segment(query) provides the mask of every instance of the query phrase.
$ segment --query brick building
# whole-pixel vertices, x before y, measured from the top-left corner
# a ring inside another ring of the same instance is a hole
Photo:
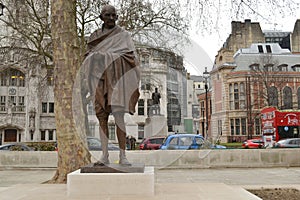
[[[267,32],[263,32],[260,27],[259,23],[254,23],[249,20],[245,20],[245,22],[232,22],[232,32],[224,45],[219,51],[216,57],[213,69],[210,73],[211,85],[212,85],[211,94],[212,109],[210,130],[214,140],[220,137],[222,142],[242,141],[245,139],[261,135],[260,110],[265,107],[270,105],[275,106],[280,109],[298,109],[300,90],[300,75],[299,70],[300,64],[299,45],[299,37],[300,19],[295,24],[293,33],[276,34],[278,39],[276,43],[267,43],[272,42],[270,38],[274,37],[274,33]],[[289,44],[291,50],[280,47],[286,45],[287,37],[291,40]]]

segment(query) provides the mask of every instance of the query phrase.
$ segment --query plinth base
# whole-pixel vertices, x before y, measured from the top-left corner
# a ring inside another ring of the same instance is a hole
[[[147,195],[149,196],[154,195],[154,167],[145,167],[143,173],[80,173],[80,169],[68,174],[67,181],[67,189],[68,197],[73,198],[83,199],[94,198],[99,198],[104,195],[135,195],[133,194]]]
[[[95,165],[92,163],[88,165],[81,168],[80,173],[144,173],[144,171],[145,165],[143,164],[122,165],[116,164],[110,164],[102,166],[98,165]]]

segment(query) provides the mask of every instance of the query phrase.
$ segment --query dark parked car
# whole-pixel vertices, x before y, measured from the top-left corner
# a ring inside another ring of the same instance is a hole
[[[242,147],[245,148],[260,148],[264,147],[264,143],[263,139],[259,138],[255,138],[257,139],[250,139],[243,142]]]
[[[275,142],[274,148],[299,148],[300,146],[300,138],[289,138],[287,139],[283,139],[279,141],[276,144]]]
[[[101,142],[98,138],[94,137],[87,137],[87,141],[89,150],[92,151],[100,151],[102,150],[101,146]],[[108,146],[108,150],[119,150],[119,147],[116,145],[109,143]]]
[[[100,139],[99,139],[95,137],[87,137],[88,149],[91,151],[102,151],[101,144],[101,143]],[[119,147],[116,145],[109,143],[108,146],[108,150],[119,150]],[[58,151],[57,142],[55,145],[55,150]]]
[[[162,137],[155,137],[147,138],[143,139],[140,145],[139,146],[140,150],[155,150],[159,149],[161,145],[162,145],[165,138],[165,136],[160,136]]]
[[[31,148],[25,144],[21,143],[13,143],[9,144],[5,144],[0,146],[0,150],[3,151],[33,151],[33,148]]]

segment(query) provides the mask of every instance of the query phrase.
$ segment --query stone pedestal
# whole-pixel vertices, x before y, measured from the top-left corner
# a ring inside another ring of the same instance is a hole
[[[145,126],[145,137],[149,137],[157,135],[163,136],[161,135],[167,135],[168,131],[167,130],[167,120],[165,116],[161,115],[154,115],[148,118],[147,118]]]
[[[80,172],[83,173],[144,173],[145,165],[143,164],[122,165],[117,164],[99,165],[95,165],[92,163],[88,165],[81,168]]]
[[[80,173],[80,169],[68,174],[67,181],[67,189],[68,197],[73,198],[83,199],[96,198],[101,199],[101,196],[114,195],[143,195],[150,196],[154,195],[154,167],[145,167],[143,173]]]

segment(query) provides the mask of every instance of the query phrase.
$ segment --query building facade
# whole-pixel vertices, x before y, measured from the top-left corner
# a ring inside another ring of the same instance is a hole
[[[214,139],[220,138],[222,142],[240,142],[250,137],[261,136],[261,123],[259,115],[261,109],[267,106],[275,104],[278,109],[297,109],[299,76],[298,67],[300,61],[299,56],[299,36],[300,20],[296,21],[293,32],[262,31],[259,23],[254,23],[249,20],[245,20],[245,22],[232,22],[232,32],[223,46],[218,52],[215,61],[213,69],[210,73],[212,88],[211,92],[212,110],[210,130]]]
[[[213,110],[211,118],[211,131],[217,139],[218,134],[222,133],[221,142],[240,142],[246,139],[261,136],[261,128],[260,113],[261,109],[267,106],[273,106],[282,109],[298,109],[300,101],[300,75],[299,71],[300,63],[300,55],[291,53],[288,49],[282,49],[278,43],[259,43],[251,45],[249,48],[243,48],[237,51],[234,57],[234,63],[225,65],[215,69],[211,72],[212,86],[212,100]]]
[[[11,59],[2,58],[4,61],[0,66],[0,139],[1,143],[13,142],[36,141],[56,141],[56,136],[53,86],[53,69],[39,65],[38,64],[34,67],[30,67],[18,61],[18,54],[14,53]],[[156,135],[166,135],[177,130],[184,130],[184,119],[188,116],[187,105],[187,86],[186,71],[183,66],[183,58],[171,52],[164,51],[154,48],[137,45],[137,52],[140,62],[141,73],[140,94],[140,98],[136,107],[136,113],[132,116],[126,115],[125,119],[126,123],[127,134],[134,137],[139,140],[148,137]],[[88,106],[89,132],[90,136],[94,136],[99,137],[99,125],[91,102]],[[155,90],[156,87],[161,95],[160,102],[160,112],[156,114],[152,103],[152,94]],[[113,116],[109,117],[109,137],[112,142],[117,142],[116,132]]]

